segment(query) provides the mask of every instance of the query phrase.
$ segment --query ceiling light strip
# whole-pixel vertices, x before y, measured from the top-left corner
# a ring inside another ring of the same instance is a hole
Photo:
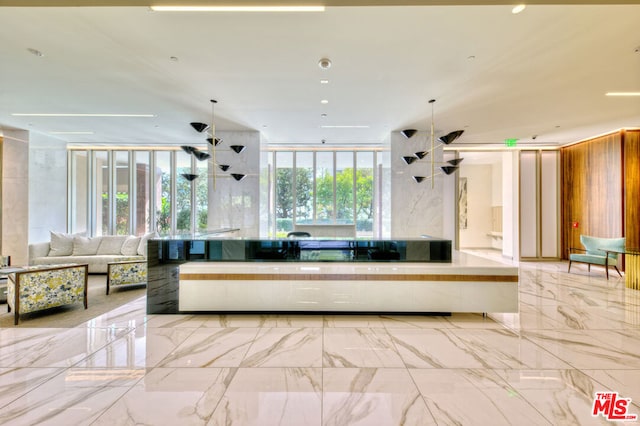
[[[604,95],[609,96],[640,96],[640,92],[608,92]]]
[[[371,126],[365,125],[322,125],[321,128],[368,128]]]
[[[50,134],[57,135],[92,135],[95,133],[92,131],[52,131],[48,133]]]
[[[156,116],[153,114],[114,114],[92,113],[11,113],[12,116],[39,117],[123,117],[146,118],[151,118]]]
[[[150,6],[151,10],[161,12],[325,12],[325,6]]]

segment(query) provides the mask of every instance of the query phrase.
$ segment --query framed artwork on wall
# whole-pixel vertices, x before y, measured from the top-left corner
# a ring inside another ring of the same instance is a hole
[[[459,229],[467,229],[468,223],[467,200],[467,178],[462,176],[459,180],[459,194],[458,198],[459,208]]]

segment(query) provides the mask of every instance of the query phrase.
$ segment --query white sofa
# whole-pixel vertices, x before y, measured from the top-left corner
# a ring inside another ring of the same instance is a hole
[[[155,237],[153,233],[142,236],[103,236],[88,238],[83,236],[51,232],[51,242],[29,244],[29,265],[55,265],[73,263],[88,264],[88,273],[107,273],[109,263],[125,261],[146,260],[146,244],[149,238]]]

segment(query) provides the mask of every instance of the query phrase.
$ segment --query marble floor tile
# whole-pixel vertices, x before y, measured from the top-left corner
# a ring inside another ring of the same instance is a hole
[[[601,417],[592,417],[592,411],[595,392],[604,390],[595,380],[579,370],[572,369],[568,370],[515,370],[495,371],[526,400],[532,405],[548,420],[555,425],[571,425],[612,424]]]
[[[234,376],[225,393],[210,419],[207,425],[234,425],[255,426],[288,425],[295,426],[302,425],[306,426],[321,425],[322,413],[322,370],[318,368],[240,368]]]
[[[364,368],[324,368],[323,373],[323,425],[330,426],[355,425],[432,425],[436,424],[413,380],[406,369]]]
[[[573,305],[561,304],[563,305],[535,307],[524,305],[520,307],[519,318],[520,329],[526,329],[533,330],[538,329],[542,330],[547,329],[574,329],[579,330],[586,329],[597,330],[620,329],[639,329],[640,325],[634,321],[633,315],[629,315],[628,309],[617,307],[577,307]]]
[[[636,408],[634,412],[640,416],[640,370],[594,370],[586,369],[581,371],[592,378],[598,384],[593,391],[611,391],[618,392],[621,397],[632,398],[632,402]]]
[[[130,389],[131,380],[125,380],[122,386],[106,386],[103,380],[97,381],[87,381],[86,377],[79,380],[74,380],[75,371],[71,369],[59,374],[32,390],[26,395],[3,407],[0,411],[0,422],[3,426],[22,425],[49,425],[53,426],[68,425],[89,425],[126,392]]]
[[[34,388],[46,381],[59,374],[65,369],[61,368],[21,368],[0,368],[0,409],[4,406],[16,399],[24,395]]]
[[[585,369],[640,369],[640,332],[635,330],[522,330],[522,335],[557,357],[570,364],[572,368]]]
[[[199,328],[210,315],[198,315],[190,314],[186,315],[180,314],[170,314],[166,315],[152,314],[148,316],[148,319],[145,325],[149,328]]]
[[[340,328],[344,327],[351,328],[384,328],[385,326],[381,316],[377,315],[362,315],[355,314],[351,315],[324,315],[323,326],[329,328]]]
[[[408,369],[433,416],[438,424],[477,425],[549,425],[553,424],[543,417],[541,413],[495,372],[490,369],[458,369],[454,370],[438,369]]]
[[[232,368],[154,368],[145,377],[99,417],[93,425],[206,425],[238,369]]]
[[[421,329],[436,328],[445,328],[451,324],[446,320],[446,316],[442,315],[383,315],[380,316],[385,328],[389,329],[402,328],[417,328]]]
[[[323,367],[404,367],[404,364],[395,347],[391,338],[386,329],[348,328],[324,328]]]
[[[260,330],[241,364],[242,367],[322,367],[322,329],[318,328],[267,328]]]
[[[112,342],[75,365],[77,367],[122,368],[149,368],[157,366],[159,362],[170,354],[192,334],[196,329],[180,328],[147,328],[142,326]]]
[[[0,367],[69,367],[84,359],[113,341],[130,332],[130,328],[110,328],[28,329],[4,329],[0,331]]]
[[[238,367],[257,335],[259,328],[220,328],[214,329],[200,328],[193,331],[193,333],[174,350],[157,364],[160,367]]]
[[[624,279],[607,279],[597,271],[566,274],[566,262],[521,262],[520,267],[520,313],[511,314],[396,315],[255,315],[249,314],[145,315],[146,301],[143,297],[75,328],[0,328],[0,425],[116,425],[120,424],[187,425],[383,425],[392,424],[535,425],[540,424],[569,425],[614,424],[590,415],[595,391],[612,391],[632,401],[631,413],[640,413],[640,291],[624,288]]]
[[[521,368],[526,367],[549,368],[569,368],[567,364],[516,333],[503,329],[475,330],[461,330],[442,329],[438,330],[389,330],[397,349],[405,364],[410,368]]]
[[[104,314],[77,326],[80,328],[89,327],[101,327],[99,328],[112,327],[122,328],[129,327],[135,327],[143,324],[147,321],[146,306],[146,297],[142,297]]]
[[[280,315],[256,314],[223,314],[217,315],[205,316],[205,320],[201,327],[211,327],[215,328],[224,327],[235,327],[240,328],[244,327],[257,328],[299,328],[322,327],[322,315],[304,315],[284,314]]]

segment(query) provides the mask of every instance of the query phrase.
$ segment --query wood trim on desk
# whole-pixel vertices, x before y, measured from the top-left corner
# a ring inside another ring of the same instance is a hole
[[[308,281],[437,281],[450,282],[454,281],[461,282],[518,282],[518,275],[478,275],[456,274],[286,274],[266,273],[262,274],[248,273],[180,273],[179,280],[199,281],[203,280],[224,281],[251,281],[255,280],[274,281],[297,281],[301,280]]]

